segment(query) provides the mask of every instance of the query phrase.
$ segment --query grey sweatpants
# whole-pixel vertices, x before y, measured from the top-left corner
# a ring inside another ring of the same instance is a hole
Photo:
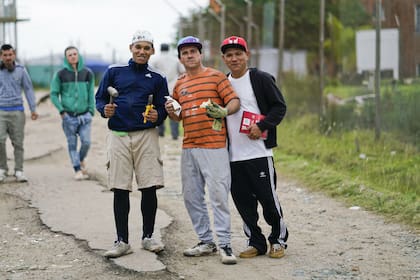
[[[228,153],[226,148],[216,149],[210,149],[195,148],[191,149],[183,149],[181,160],[181,174],[182,178],[184,202],[192,222],[194,229],[198,236],[199,240],[206,243],[213,242],[213,237],[205,195],[205,185],[207,185],[210,203],[213,211],[214,219],[214,227],[218,240],[219,246],[230,245],[231,239],[231,232],[230,234],[231,223],[228,199],[229,197],[231,180]]]

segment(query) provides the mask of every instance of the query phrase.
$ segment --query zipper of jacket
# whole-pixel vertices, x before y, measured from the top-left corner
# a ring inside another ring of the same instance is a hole
[[[78,80],[78,69],[76,69],[78,68],[74,69],[75,73],[75,91],[76,89],[75,96],[76,101],[75,104],[75,109],[77,109],[78,108],[79,98]]]

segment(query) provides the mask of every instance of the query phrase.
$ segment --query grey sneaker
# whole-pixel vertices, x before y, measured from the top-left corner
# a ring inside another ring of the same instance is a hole
[[[104,253],[104,257],[109,258],[116,258],[125,255],[133,253],[129,244],[125,243],[122,241],[115,241],[114,243],[114,247],[110,250],[109,250]]]
[[[154,237],[148,238],[147,237],[142,240],[142,244],[143,248],[144,249],[151,252],[158,253],[164,250],[164,246],[153,238]]]
[[[4,181],[6,179],[7,175],[7,174],[6,170],[2,169],[0,169],[0,183]]]
[[[212,242],[210,243],[199,242],[198,244],[191,248],[185,249],[183,253],[185,257],[186,256],[192,257],[193,256],[202,256],[211,254],[216,252],[217,250],[216,244]]]
[[[14,175],[16,177],[16,181],[19,182],[27,182],[28,180],[26,176],[24,175],[23,171],[16,171]]]
[[[220,248],[221,262],[224,264],[236,264],[237,262],[235,255],[234,255],[230,246],[226,245],[226,246]]]

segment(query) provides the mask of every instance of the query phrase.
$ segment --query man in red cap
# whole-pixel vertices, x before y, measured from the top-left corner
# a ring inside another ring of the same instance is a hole
[[[241,106],[239,111],[226,117],[229,137],[229,151],[232,181],[231,192],[234,202],[244,222],[244,231],[248,238],[248,247],[238,256],[242,258],[250,258],[260,255],[265,255],[267,251],[267,241],[258,224],[258,218],[257,205],[261,204],[265,220],[271,227],[271,232],[268,238],[270,244],[269,257],[280,258],[284,256],[284,250],[287,246],[288,231],[283,219],[283,212],[278,198],[276,194],[276,174],[274,165],[272,148],[277,147],[276,127],[282,120],[286,112],[286,105],[282,94],[275,83],[275,79],[268,73],[247,66],[250,54],[245,40],[237,36],[231,36],[222,41],[221,48],[223,60],[230,71],[228,78],[241,100]],[[259,116],[261,120],[250,124],[245,120],[247,115],[255,117]],[[245,130],[243,126],[248,126]]]

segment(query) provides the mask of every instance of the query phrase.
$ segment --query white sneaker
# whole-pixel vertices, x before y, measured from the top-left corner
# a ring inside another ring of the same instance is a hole
[[[190,257],[195,256],[202,256],[211,254],[216,252],[217,251],[217,247],[216,246],[213,242],[209,243],[199,242],[198,244],[191,248],[186,249],[183,253],[185,257],[186,256]]]
[[[27,182],[28,180],[26,176],[24,175],[23,171],[16,171],[14,175],[16,177],[16,181],[19,182]]]
[[[88,179],[89,177],[88,175],[83,173],[82,170],[78,170],[80,171],[77,171],[74,177],[75,180],[79,181]]]
[[[151,252],[158,253],[164,250],[164,246],[153,238],[147,238],[147,237],[142,240],[143,249],[144,249]]]
[[[6,170],[2,169],[0,169],[0,183],[4,181],[6,179],[7,175],[7,174]]]
[[[236,264],[237,262],[235,255],[234,255],[230,246],[226,245],[226,246],[220,248],[221,262],[224,264]]]
[[[114,243],[114,247],[110,250],[109,250],[104,253],[104,257],[109,258],[116,258],[125,255],[133,253],[133,252],[130,245],[121,241],[115,241]]]

